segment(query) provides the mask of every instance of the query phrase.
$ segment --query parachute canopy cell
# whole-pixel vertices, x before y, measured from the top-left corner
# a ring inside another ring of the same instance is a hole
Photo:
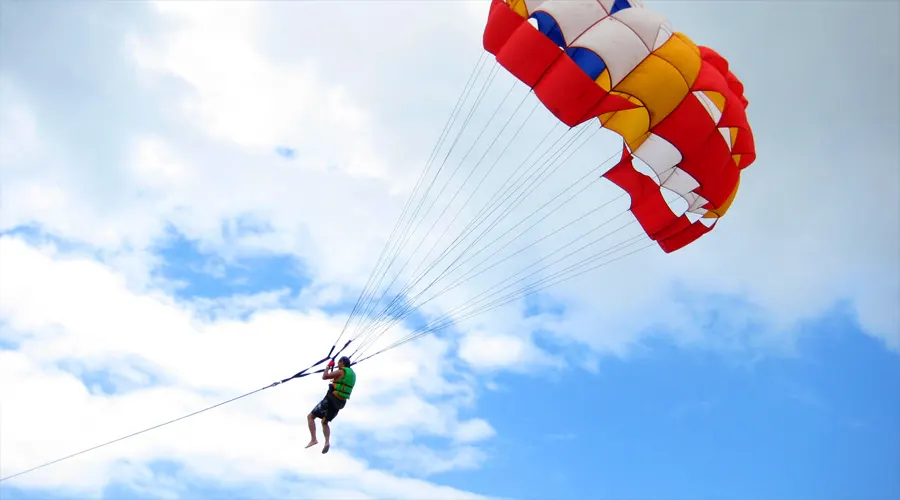
[[[505,69],[529,87],[553,115],[571,128],[596,117],[603,127],[623,137],[623,158],[605,177],[631,195],[631,210],[645,231],[666,253],[682,248],[710,231],[731,206],[738,189],[741,171],[756,159],[752,132],[746,114],[747,101],[743,85],[729,69],[728,62],[713,49],[697,45],[684,34],[673,31],[667,19],[636,0],[493,0],[483,36],[484,47]],[[661,187],[679,194],[688,204],[682,215],[674,214],[663,197]],[[638,157],[654,171],[655,179],[635,170],[631,157]]]

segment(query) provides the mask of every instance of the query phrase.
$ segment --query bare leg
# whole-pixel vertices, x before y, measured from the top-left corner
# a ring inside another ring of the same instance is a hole
[[[330,447],[330,428],[328,423],[324,418],[322,424],[323,428],[323,432],[325,439],[325,443],[322,452],[323,454],[328,452]]]
[[[315,418],[311,413],[307,416],[309,431],[310,431],[311,441],[305,448],[311,447],[317,444],[318,442],[316,438],[316,433]]]

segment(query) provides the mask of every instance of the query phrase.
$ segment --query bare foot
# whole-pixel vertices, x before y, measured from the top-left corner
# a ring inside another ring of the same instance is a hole
[[[309,448],[318,444],[318,441],[314,439],[310,441],[310,443],[304,448]]]
[[[330,443],[326,442],[323,448],[322,453],[324,454],[328,452],[330,447]]]

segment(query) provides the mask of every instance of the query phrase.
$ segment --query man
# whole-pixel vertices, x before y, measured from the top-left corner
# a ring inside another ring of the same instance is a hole
[[[334,369],[335,361],[331,359],[322,375],[322,380],[333,380],[325,396],[315,407],[307,417],[311,438],[310,442],[305,448],[311,447],[317,444],[315,419],[321,417],[325,442],[322,453],[328,453],[330,446],[330,433],[329,422],[333,420],[344,406],[349,398],[356,380],[355,372],[350,366],[350,361],[348,357],[344,356],[339,359],[337,369]]]

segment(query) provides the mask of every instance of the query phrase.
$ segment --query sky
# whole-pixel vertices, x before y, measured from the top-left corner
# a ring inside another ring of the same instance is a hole
[[[392,266],[410,302],[447,288],[409,315],[378,323],[385,333],[363,352],[372,354],[450,312],[460,321],[360,363],[354,396],[333,424],[332,450],[307,449],[306,415],[326,390],[316,377],[297,379],[181,421],[0,483],[0,498],[373,498],[900,499],[900,258],[900,3],[884,1],[709,2],[645,1],[696,42],[717,49],[745,85],[758,158],[743,174],[738,200],[712,233],[673,255],[652,247],[616,261],[615,244],[636,234],[616,187],[600,181],[535,225],[527,218],[619,150],[617,136],[596,126],[563,131],[526,89],[493,65],[480,44],[489,2],[22,2],[0,0],[0,478],[267,386],[323,358],[336,341],[371,331],[348,319],[390,235],[473,68],[480,68],[470,99],[491,82],[450,155],[454,128],[435,158],[448,182],[424,202],[448,218],[425,219]],[[485,234],[495,247],[445,275],[424,265],[449,242],[497,198],[491,194],[544,136],[587,139],[563,167]],[[456,308],[571,242],[604,221],[606,260],[595,270],[468,318]],[[603,199],[603,210],[565,227]],[[512,241],[517,220],[525,220],[522,240]],[[510,258],[489,267],[495,251]],[[421,268],[435,273],[413,284]]]

